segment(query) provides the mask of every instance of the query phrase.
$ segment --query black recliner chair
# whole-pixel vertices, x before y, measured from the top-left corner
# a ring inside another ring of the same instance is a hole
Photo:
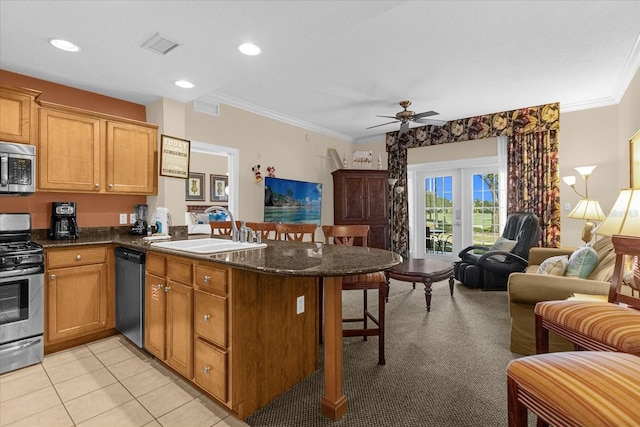
[[[457,280],[471,288],[482,288],[488,290],[506,290],[509,275],[513,272],[523,272],[527,267],[529,250],[538,243],[542,233],[538,217],[532,213],[515,213],[508,216],[506,225],[501,237],[517,242],[510,251],[494,250],[488,246],[474,245],[466,248],[459,253],[460,261],[454,262],[454,275]]]

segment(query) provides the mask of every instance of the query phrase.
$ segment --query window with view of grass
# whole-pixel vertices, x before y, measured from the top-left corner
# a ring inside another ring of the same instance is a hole
[[[473,174],[472,178],[473,186],[473,211],[472,215],[473,233],[473,245],[480,245],[489,246],[493,245],[500,235],[499,212],[499,202],[498,198],[499,190],[498,174],[492,173],[486,174]]]

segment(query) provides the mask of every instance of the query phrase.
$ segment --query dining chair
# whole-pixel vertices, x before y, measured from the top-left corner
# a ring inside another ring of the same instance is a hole
[[[512,360],[507,367],[507,389],[508,423],[509,427],[528,427],[528,410],[537,415],[537,427],[556,426],[640,426],[640,412],[637,407],[640,400],[640,358],[631,354],[596,351],[578,351],[576,352],[559,352],[528,356]]]
[[[260,234],[262,239],[268,239],[272,240],[276,239],[277,232],[276,229],[276,223],[272,222],[246,222],[246,226],[250,228],[255,232]]]
[[[537,303],[535,307],[536,353],[547,353],[549,349],[549,332],[551,331],[572,342],[577,350],[593,350],[623,352],[640,356],[640,298],[628,290],[627,283],[636,289],[640,284],[636,283],[638,265],[635,257],[640,257],[640,237],[615,235],[611,238],[616,255],[616,259],[611,285],[607,302],[580,300],[545,301]]]
[[[232,229],[232,225],[231,221],[210,221],[211,231],[211,237],[218,236],[231,236]],[[236,220],[236,225],[239,230],[241,223],[240,222]]]
[[[305,236],[309,237],[311,242],[315,242],[315,233],[317,226],[316,224],[306,223],[276,223],[276,240],[284,240],[301,242],[310,240],[305,240]]]
[[[341,322],[361,322],[363,327],[358,329],[343,329],[342,337],[362,336],[366,342],[368,336],[378,336],[379,346],[379,365],[385,365],[384,340],[385,312],[385,306],[388,289],[387,279],[383,271],[365,274],[342,277],[342,290],[363,290],[363,307],[362,316],[357,318],[343,318]],[[333,226],[322,226],[322,230],[325,237],[325,244],[329,244],[332,239],[334,245],[360,245],[366,247],[368,242],[369,225],[335,225]],[[378,290],[378,312],[376,317],[368,309],[367,290]],[[378,327],[370,328],[368,324],[369,319]]]

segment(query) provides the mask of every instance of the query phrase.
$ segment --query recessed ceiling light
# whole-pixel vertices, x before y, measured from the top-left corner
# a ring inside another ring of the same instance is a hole
[[[194,83],[193,85],[191,82],[184,80],[179,80],[175,82],[175,85],[179,87],[189,89],[194,87]]]
[[[53,39],[53,38],[49,40],[50,44],[59,49],[70,52],[76,52],[81,51],[79,47],[73,43],[65,40],[59,39]]]
[[[246,55],[250,56],[254,56],[259,55],[261,51],[259,47],[251,43],[245,43],[239,46],[239,48],[240,52]]]

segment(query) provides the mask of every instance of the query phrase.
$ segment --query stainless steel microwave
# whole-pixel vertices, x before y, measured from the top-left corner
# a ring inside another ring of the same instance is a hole
[[[19,144],[4,142],[0,142],[0,195],[20,195],[24,196],[32,194],[36,191],[36,155],[35,146],[24,144]]]

